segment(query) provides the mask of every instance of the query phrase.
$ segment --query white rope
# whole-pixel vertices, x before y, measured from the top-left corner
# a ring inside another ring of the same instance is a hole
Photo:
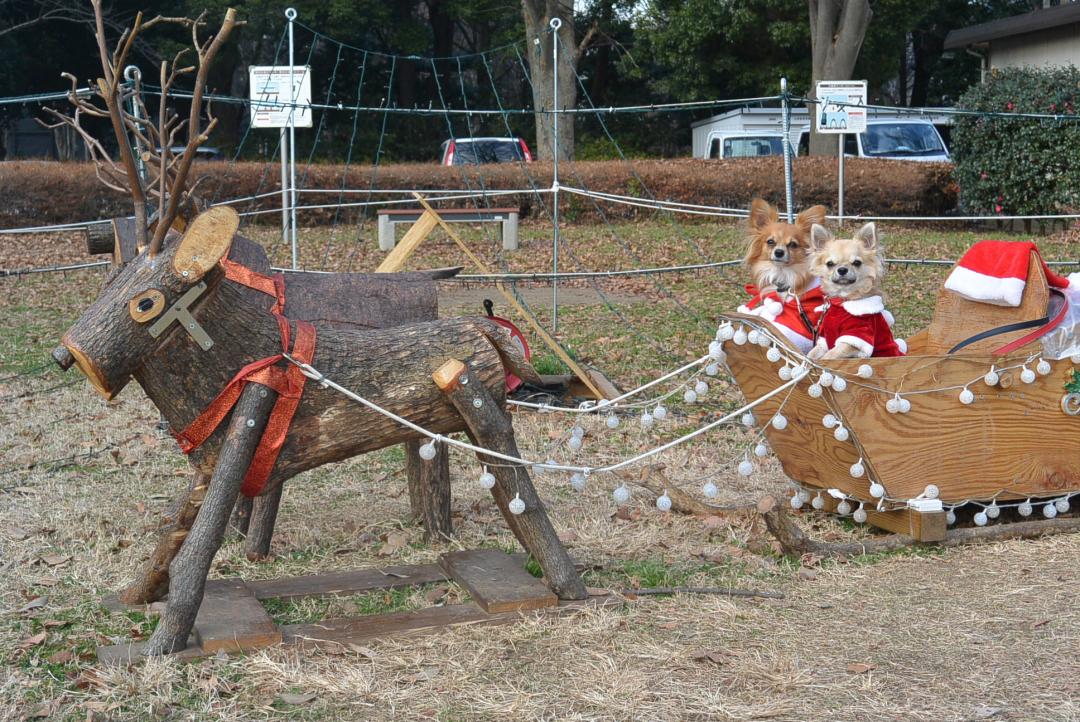
[[[414,199],[403,199],[399,200],[389,200],[303,205],[295,206],[296,211],[327,209],[388,206],[415,203]],[[457,195],[433,197],[424,199],[430,202],[448,200],[458,200],[473,197],[481,197],[528,194],[535,192],[530,189],[512,190],[490,191],[468,195]],[[281,212],[281,206],[239,213],[239,215],[244,217],[268,214],[277,214]],[[224,202],[216,205],[223,205],[229,202]]]
[[[426,196],[443,194],[443,197],[426,197],[425,200],[464,199],[476,196],[493,195],[552,193],[552,189],[548,188],[475,191],[462,189],[324,189],[308,188],[310,189],[296,189],[297,194],[349,195],[356,194],[411,195],[416,192]],[[268,198],[280,198],[280,191],[270,191],[262,193],[223,200],[212,205],[228,205],[258,200]],[[411,199],[407,202],[416,202]]]
[[[73,230],[82,229],[92,225],[108,224],[110,220],[106,219],[104,220],[97,220],[58,224],[4,229],[0,229],[0,235],[5,235],[52,232],[52,231]]]
[[[324,387],[332,388],[336,391],[374,411],[436,442],[442,442],[455,447],[516,464],[534,466],[545,469],[591,474],[613,472],[639,462],[690,440],[745,413],[799,382],[795,378],[731,413],[692,432],[618,463],[595,468],[591,467],[532,461],[490,450],[428,431],[422,427],[379,406],[331,380],[310,365],[296,360],[288,354],[283,354],[284,358],[298,367],[304,375]]]

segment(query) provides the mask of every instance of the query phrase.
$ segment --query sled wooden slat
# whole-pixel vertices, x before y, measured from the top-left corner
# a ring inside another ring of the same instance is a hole
[[[446,553],[440,557],[440,564],[449,576],[468,590],[477,604],[488,613],[530,610],[556,606],[559,599],[541,581],[525,571],[520,562],[497,550],[480,549]]]

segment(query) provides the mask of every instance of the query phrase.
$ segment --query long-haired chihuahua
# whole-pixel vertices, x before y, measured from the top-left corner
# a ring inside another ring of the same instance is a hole
[[[754,283],[762,296],[773,291],[783,294],[802,295],[815,279],[810,270],[810,233],[813,225],[825,223],[826,208],[820,205],[813,206],[799,213],[791,224],[780,221],[777,209],[761,198],[752,201],[749,218],[749,239],[745,258],[745,262],[751,273]]]

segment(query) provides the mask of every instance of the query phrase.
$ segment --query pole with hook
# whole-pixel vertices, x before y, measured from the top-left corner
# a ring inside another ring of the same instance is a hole
[[[788,101],[787,77],[782,77],[780,81],[782,116],[782,127],[784,139],[783,146],[783,155],[785,186],[785,195],[787,222],[794,223],[793,209],[792,151],[790,137],[790,109]]]
[[[289,137],[288,148],[289,185],[288,196],[289,217],[288,221],[289,239],[291,244],[292,262],[293,271],[298,268],[298,254],[296,220],[297,197],[295,167],[295,118],[297,98],[297,89],[294,77],[294,22],[298,14],[295,8],[290,7],[285,12],[288,23],[289,59],[290,110],[288,116],[288,133]]]
[[[552,116],[553,180],[552,188],[553,198],[553,266],[552,289],[552,334],[557,334],[558,312],[558,280],[559,234],[559,187],[558,165],[559,161],[558,104],[558,78],[559,46],[558,31],[563,23],[558,17],[550,19],[549,25],[552,29],[553,55],[553,93]]]

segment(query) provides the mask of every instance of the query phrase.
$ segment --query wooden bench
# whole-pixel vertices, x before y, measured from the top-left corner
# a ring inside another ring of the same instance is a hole
[[[504,250],[516,250],[518,246],[518,230],[519,208],[508,208],[468,209],[439,209],[438,213],[442,219],[448,222],[467,222],[472,223],[497,222],[502,224],[502,242]],[[389,251],[393,249],[396,242],[395,225],[401,223],[412,224],[419,220],[424,212],[424,208],[411,208],[407,209],[379,209],[378,214],[378,240],[380,250]]]

